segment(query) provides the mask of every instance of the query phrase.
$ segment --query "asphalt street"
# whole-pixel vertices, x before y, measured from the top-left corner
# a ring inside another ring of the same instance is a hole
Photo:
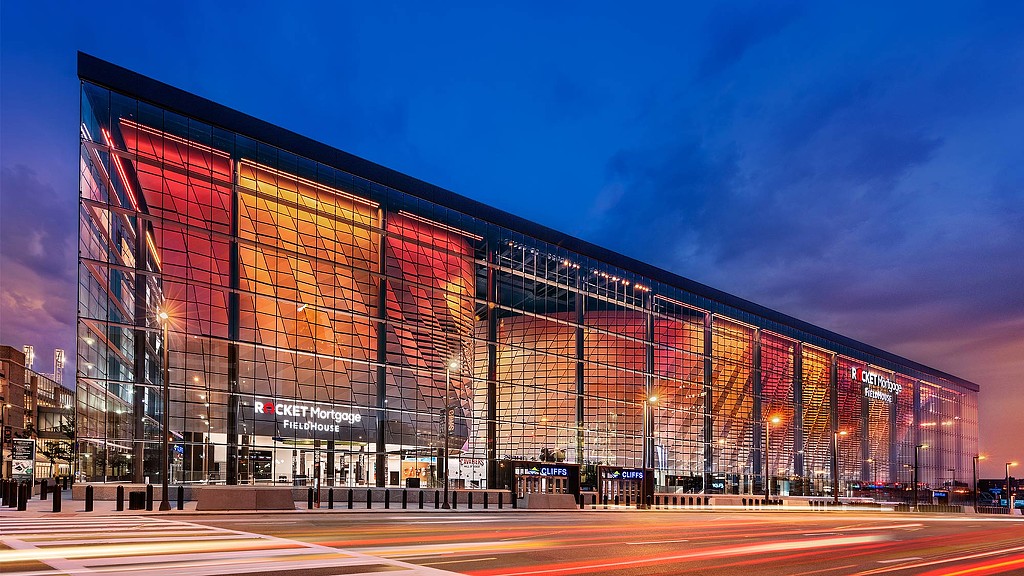
[[[251,576],[325,576],[392,572],[400,574],[537,575],[574,574],[647,575],[718,574],[724,575],[909,574],[945,575],[1024,574],[1024,519],[1004,517],[847,512],[804,512],[588,510],[567,512],[477,511],[402,513],[255,514],[114,516],[2,517],[0,572],[6,576],[66,574],[159,574],[166,575],[243,574]]]

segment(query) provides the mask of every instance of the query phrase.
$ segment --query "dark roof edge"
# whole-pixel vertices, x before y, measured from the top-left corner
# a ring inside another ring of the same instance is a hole
[[[699,295],[722,304],[807,333],[922,372],[934,375],[973,391],[980,390],[977,384],[817,326],[780,312],[550,228],[385,167],[315,140],[90,55],[78,51],[78,74],[80,79],[126,94],[170,110],[267,143],[355,175],[359,177],[498,225],[510,228],[540,240]]]

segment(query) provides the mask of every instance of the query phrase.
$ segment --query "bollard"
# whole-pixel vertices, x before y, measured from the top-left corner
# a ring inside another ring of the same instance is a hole
[[[406,509],[407,507],[407,499],[408,495],[406,489],[403,489],[402,494],[402,509]]]
[[[453,490],[451,494],[451,505],[452,509],[457,509],[457,492]]]
[[[353,489],[349,487],[347,498],[347,506],[349,510],[353,509]]]
[[[468,504],[468,508],[471,509],[473,508],[473,492],[468,492],[467,495]]]
[[[314,502],[314,492],[312,487],[307,488],[307,509],[312,509]]]
[[[47,498],[48,489],[49,487],[47,478],[40,481],[40,494],[39,499],[44,502]]]
[[[17,508],[18,511],[26,511],[27,507],[27,501],[31,495],[31,485],[29,484],[23,483],[19,485]]]
[[[184,508],[184,498],[185,500],[184,491],[184,485],[179,484],[177,488],[177,499],[176,506],[177,510],[182,511]]]
[[[333,510],[334,508],[334,489],[335,488],[331,487],[328,492],[328,509]]]
[[[437,490],[435,490],[434,501],[434,507],[435,509],[439,509],[440,503],[440,492]]]
[[[63,480],[62,489],[67,491],[70,487],[70,476],[64,476],[62,480]]]
[[[6,506],[7,500],[7,483],[8,483],[7,479],[0,478],[0,505]]]
[[[619,495],[617,494],[614,495],[613,504],[614,506],[618,506],[619,504]]]
[[[153,511],[153,502],[154,488],[152,484],[147,484],[146,489],[146,511]]]
[[[62,506],[62,499],[61,501],[62,494],[59,485],[55,485],[54,488],[53,493],[52,512],[57,513],[61,512]]]
[[[418,503],[421,510],[424,508],[424,492],[420,489],[419,494]]]
[[[366,506],[368,510],[372,507],[372,490],[368,489],[367,488],[366,501]]]
[[[390,506],[390,493],[389,489],[386,488],[384,494],[384,508],[389,510]]]
[[[92,485],[87,485],[85,491],[85,512],[92,512],[94,509],[94,489]]]
[[[502,509],[503,507],[503,492],[498,492],[498,500],[497,505],[498,503],[498,509]]]
[[[488,509],[488,492],[484,492],[483,495],[483,507],[484,509]]]
[[[118,485],[116,491],[116,511],[124,511],[124,501],[125,493],[123,485]]]

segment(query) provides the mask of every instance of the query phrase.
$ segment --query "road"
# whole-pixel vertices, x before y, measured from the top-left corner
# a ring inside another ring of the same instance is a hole
[[[249,576],[327,576],[392,572],[398,574],[464,574],[476,576],[511,576],[573,574],[644,575],[714,574],[719,575],[943,575],[1024,574],[1024,520],[962,515],[941,516],[886,513],[702,512],[652,511],[520,512],[463,512],[236,515],[94,516],[20,518],[9,515],[0,520],[0,572],[6,576],[65,574],[157,574],[166,575],[243,574]]]

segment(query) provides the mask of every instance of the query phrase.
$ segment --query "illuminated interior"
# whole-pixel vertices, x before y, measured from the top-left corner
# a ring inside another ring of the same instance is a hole
[[[119,482],[158,477],[162,415],[169,409],[173,482],[294,485],[316,478],[337,486],[438,485],[444,464],[458,487],[497,487],[496,467],[504,460],[580,463],[585,484],[599,466],[642,467],[646,448],[659,491],[713,493],[760,494],[769,480],[775,494],[825,497],[836,482],[844,496],[899,498],[916,445],[926,443],[920,477],[929,487],[958,486],[977,447],[976,392],[954,382],[746,312],[332,167],[85,82],[82,86],[78,402],[82,473],[90,480]],[[852,378],[860,370],[901,389],[898,393]],[[160,402],[166,372],[171,405]]]

